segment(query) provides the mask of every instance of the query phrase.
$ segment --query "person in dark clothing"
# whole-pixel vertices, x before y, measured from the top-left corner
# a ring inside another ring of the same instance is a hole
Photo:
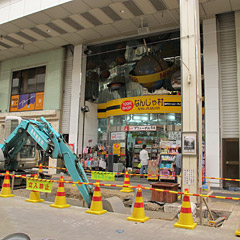
[[[177,175],[177,176],[181,174],[182,162],[182,161],[181,146],[180,148],[179,146],[178,151],[179,154],[176,155],[175,164],[175,175]],[[175,177],[175,182],[177,182],[177,177]]]

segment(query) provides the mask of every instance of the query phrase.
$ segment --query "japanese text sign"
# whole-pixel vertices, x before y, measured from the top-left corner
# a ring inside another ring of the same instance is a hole
[[[52,189],[52,182],[48,181],[44,182],[46,181],[35,180],[27,178],[27,184],[26,189],[28,190],[32,190],[36,191],[43,192],[51,193]]]
[[[115,173],[109,172],[108,172],[92,171],[91,174],[91,179],[96,180],[112,181],[115,181]]]

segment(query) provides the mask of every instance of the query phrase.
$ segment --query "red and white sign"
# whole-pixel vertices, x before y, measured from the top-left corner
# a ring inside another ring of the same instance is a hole
[[[134,105],[132,101],[128,100],[124,101],[121,105],[121,110],[124,111],[129,111],[133,109]]]
[[[125,132],[112,132],[111,135],[111,140],[125,140]]]
[[[126,125],[124,128],[124,131],[128,131],[129,129],[128,125],[127,127]]]

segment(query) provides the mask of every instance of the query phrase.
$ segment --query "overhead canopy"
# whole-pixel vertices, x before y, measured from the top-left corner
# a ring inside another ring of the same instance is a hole
[[[3,14],[0,18],[0,52],[0,61],[20,56],[28,55],[33,53],[58,47],[69,44],[90,44],[124,38],[126,36],[132,36],[140,34],[173,28],[179,28],[180,24],[179,7],[179,0],[81,0],[62,0],[60,4],[47,8],[40,8],[30,11],[23,11],[25,16],[11,20],[7,22],[2,20]],[[212,17],[216,14],[226,12],[240,10],[240,0],[200,0],[200,16],[201,20]],[[14,15],[13,5],[7,5],[5,10],[0,8],[5,14]],[[21,6],[25,8],[32,5],[23,4],[26,0],[18,1],[19,11],[21,10]]]

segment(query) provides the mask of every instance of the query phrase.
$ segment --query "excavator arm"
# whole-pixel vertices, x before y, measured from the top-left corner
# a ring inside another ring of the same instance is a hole
[[[40,117],[41,122],[33,120],[22,120],[21,122],[9,136],[4,142],[4,144],[0,144],[0,161],[7,161],[14,164],[14,158],[16,154],[20,151],[30,137],[45,151],[53,158],[59,158],[63,159],[66,167],[74,182],[84,182],[88,183],[88,180],[84,170],[82,167],[78,158],[76,155],[65,141],[62,135],[55,131],[49,123],[44,119],[46,118]],[[78,188],[81,194],[88,206],[90,206],[92,189],[91,185],[82,184],[81,186],[77,185]]]

